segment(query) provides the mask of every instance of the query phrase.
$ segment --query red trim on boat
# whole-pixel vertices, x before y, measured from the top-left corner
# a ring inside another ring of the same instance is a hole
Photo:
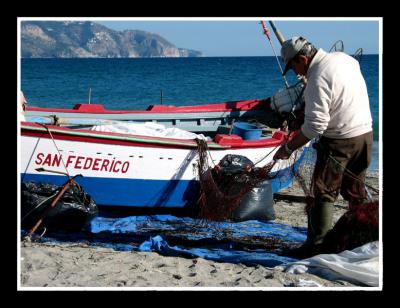
[[[243,148],[266,147],[275,147],[283,144],[287,136],[287,132],[281,131],[276,131],[271,138],[267,138],[256,140],[243,140],[240,136],[233,134],[232,135],[218,134],[215,137],[215,142],[221,145],[229,146],[233,149],[234,148]]]
[[[21,122],[21,125],[25,126],[29,126],[33,128],[44,128],[47,126],[51,131],[53,138],[59,140],[68,140],[82,142],[86,142],[107,144],[131,146],[166,148],[184,148],[193,147],[197,143],[193,140],[179,139],[156,137],[136,135],[132,135],[108,132],[101,132],[84,129],[74,130],[64,127],[49,125],[41,125],[36,123],[26,122]],[[22,136],[28,136],[46,138],[51,138],[50,134],[46,131],[29,130],[29,129],[22,127]],[[129,138],[129,137],[150,141],[148,142],[140,142],[140,140],[128,140],[108,139],[101,136],[122,137]],[[94,135],[90,136],[70,135],[69,132],[74,132]],[[182,144],[166,143],[170,141],[180,143]],[[167,142],[164,144],[157,142]]]
[[[82,142],[93,143],[114,145],[129,146],[145,147],[158,148],[188,148],[188,146],[181,145],[173,145],[175,144],[166,145],[155,143],[144,143],[133,141],[113,140],[101,138],[93,137],[85,137],[66,135],[61,134],[52,132],[54,139],[59,140],[64,140]],[[22,136],[27,136],[44,138],[49,139],[51,138],[47,132],[37,131],[27,131],[22,133]]]
[[[108,144],[130,146],[152,147],[161,148],[183,148],[192,147],[197,143],[193,140],[187,140],[167,138],[131,135],[107,132],[102,132],[87,130],[86,129],[72,130],[68,128],[51,125],[47,125],[55,139],[62,140],[67,140],[83,142],[99,143]],[[220,134],[216,136],[215,143],[223,147],[235,148],[274,147],[283,143],[288,133],[282,131],[278,131],[270,138],[255,140],[244,140],[240,137],[236,135],[226,135]],[[33,130],[35,128],[42,128],[46,126],[28,122],[22,122],[21,124],[26,127],[32,127],[32,129],[22,127],[22,136],[28,136],[46,138],[51,138],[47,131],[41,131]],[[138,140],[122,140],[101,138],[106,135],[107,136],[120,137],[131,137],[149,141],[149,143]],[[69,132],[87,133],[95,136],[90,136],[68,135]],[[176,142],[179,144],[169,143],[163,144],[157,142],[167,142],[169,141]],[[224,148],[214,148],[211,150],[224,150]]]
[[[260,110],[269,108],[270,100],[268,97],[267,99],[236,101],[214,104],[201,105],[187,106],[177,106],[155,105],[151,105],[145,110],[106,110],[102,104],[76,104],[73,109],[53,108],[31,107],[27,107],[26,111],[38,111],[52,113],[56,112],[71,113],[82,113],[105,114],[126,114],[133,113],[131,114],[150,113],[188,113],[211,112],[238,111]]]

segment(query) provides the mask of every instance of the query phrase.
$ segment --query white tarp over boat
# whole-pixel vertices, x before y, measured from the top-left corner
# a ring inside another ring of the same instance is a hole
[[[114,124],[96,125],[90,128],[94,131],[107,132],[130,134],[135,135],[170,138],[179,139],[196,139],[211,140],[202,134],[197,134],[184,130],[177,128],[167,128],[161,124],[150,122],[140,123],[124,122]]]
[[[338,254],[322,254],[296,262],[292,262],[282,266],[280,264],[277,268],[289,273],[295,274],[308,273],[323,277],[332,281],[335,280],[346,280],[351,282],[360,283],[370,286],[376,287],[379,286],[379,241],[374,241],[349,251],[349,249]]]

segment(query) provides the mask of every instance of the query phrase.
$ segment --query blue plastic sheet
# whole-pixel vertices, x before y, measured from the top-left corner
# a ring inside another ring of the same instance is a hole
[[[92,220],[89,227],[89,232],[94,233],[108,232],[114,234],[142,232],[160,230],[178,231],[190,239],[213,238],[219,238],[228,232],[233,236],[237,237],[253,235],[262,236],[270,236],[290,242],[304,242],[306,235],[306,229],[294,227],[287,225],[270,222],[263,222],[256,220],[250,220],[242,222],[215,222],[185,217],[178,217],[171,215],[151,215],[149,216],[132,216],[120,218],[97,217]]]
[[[297,259],[281,256],[274,253],[269,253],[261,249],[249,251],[231,250],[230,247],[225,247],[209,249],[205,248],[197,248],[185,249],[178,246],[170,247],[167,242],[160,236],[154,236],[139,246],[139,251],[156,251],[163,255],[170,256],[192,258],[200,257],[206,259],[220,262],[237,263],[242,263],[248,265],[261,265],[271,267],[285,263],[297,261]]]
[[[299,228],[277,223],[253,220],[241,222],[214,222],[186,217],[178,217],[170,215],[152,215],[150,216],[132,216],[120,218],[100,217],[94,218],[87,227],[86,231],[73,234],[58,233],[46,234],[45,241],[53,241],[84,242],[88,244],[112,248],[116,250],[154,251],[166,256],[176,256],[188,258],[194,258],[198,257],[219,262],[242,263],[248,265],[261,265],[270,267],[298,260],[279,255],[280,247],[285,247],[297,245],[305,241],[307,232],[306,228]],[[265,248],[264,243],[272,243],[271,249]]]

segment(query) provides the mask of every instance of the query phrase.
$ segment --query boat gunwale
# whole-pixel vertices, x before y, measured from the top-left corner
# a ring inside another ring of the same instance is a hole
[[[105,109],[103,104],[87,104],[83,103],[75,104],[72,109],[62,108],[33,107],[28,106],[26,109],[27,112],[47,112],[49,113],[56,112],[86,114],[154,114],[161,113],[159,114],[178,113],[221,112],[243,111],[262,110],[265,108],[264,104],[268,104],[271,98],[264,98],[262,99],[241,100],[212,104],[179,106],[173,105],[150,105],[147,109],[141,110],[121,110]]]
[[[92,142],[99,143],[99,139],[105,141],[110,144],[121,145],[131,145],[136,143],[139,146],[150,146],[150,144],[165,147],[172,147],[195,148],[198,146],[195,140],[191,139],[177,139],[161,137],[145,136],[108,132],[93,131],[85,129],[80,129],[74,130],[69,128],[56,126],[26,122],[21,122],[21,134],[26,136],[39,137],[39,132],[45,132],[47,136],[40,135],[40,137],[50,138],[49,130],[53,134],[55,139],[62,139],[66,140]],[[243,140],[243,142],[236,144],[220,144],[213,141],[207,141],[208,147],[212,150],[241,149],[260,147],[269,148],[277,146],[284,143],[284,136],[285,132],[279,130],[277,135],[276,133],[269,138],[258,140]]]

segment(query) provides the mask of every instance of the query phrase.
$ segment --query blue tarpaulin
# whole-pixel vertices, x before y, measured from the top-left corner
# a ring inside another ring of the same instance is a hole
[[[100,217],[94,218],[83,232],[73,234],[59,233],[46,234],[45,241],[65,241],[84,242],[88,244],[111,248],[118,250],[153,251],[166,256],[176,256],[190,258],[199,257],[219,262],[242,263],[248,265],[261,265],[270,267],[298,260],[279,255],[281,248],[297,245],[305,241],[307,232],[306,228],[302,228],[270,222],[263,222],[256,220],[252,220],[241,222],[214,222],[186,217],[178,217],[170,215],[150,215],[145,216],[132,216],[120,218]]]
[[[211,249],[205,248],[195,248],[185,249],[178,246],[171,247],[161,236],[155,236],[141,244],[139,248],[140,251],[155,251],[167,256],[173,256],[193,258],[197,257],[201,257],[205,259],[222,262],[237,263],[241,263],[249,265],[258,265],[258,264],[271,267],[298,260],[296,259],[280,256],[274,253],[269,253],[264,250],[260,249],[249,251],[232,250],[228,247],[215,248]]]

